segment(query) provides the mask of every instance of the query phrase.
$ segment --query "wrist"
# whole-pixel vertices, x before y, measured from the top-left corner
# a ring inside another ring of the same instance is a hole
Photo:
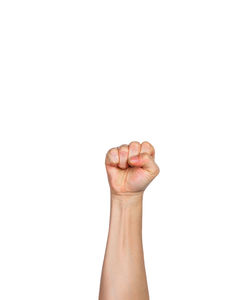
[[[111,195],[111,201],[131,202],[142,200],[143,198],[144,191],[136,192],[129,192],[119,193],[115,193],[111,191],[110,197]]]
[[[111,192],[111,207],[113,208],[117,208],[121,209],[128,208],[132,207],[133,209],[142,207],[143,193],[144,192],[123,193],[119,193],[119,194]]]

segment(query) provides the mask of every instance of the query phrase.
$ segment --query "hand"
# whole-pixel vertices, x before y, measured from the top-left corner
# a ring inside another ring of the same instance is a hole
[[[111,193],[114,195],[123,195],[132,194],[143,193],[146,188],[153,179],[159,174],[160,170],[158,166],[154,161],[155,155],[155,151],[153,146],[148,142],[144,142],[141,144],[135,141],[128,145],[124,144],[118,147],[112,148],[107,152],[105,162]]]

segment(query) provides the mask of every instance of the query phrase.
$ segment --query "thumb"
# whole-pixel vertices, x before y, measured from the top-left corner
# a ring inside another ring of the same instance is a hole
[[[139,155],[133,156],[128,159],[128,164],[132,167],[140,167],[149,172],[156,175],[160,172],[160,170],[158,166],[155,162],[152,156],[147,153],[140,153]]]

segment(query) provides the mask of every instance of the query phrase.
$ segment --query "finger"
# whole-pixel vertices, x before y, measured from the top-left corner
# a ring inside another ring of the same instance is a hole
[[[135,141],[131,142],[129,145],[129,149],[128,162],[129,164],[129,159],[133,156],[139,155],[139,154],[141,150],[141,144],[139,142]]]
[[[119,156],[119,160],[118,167],[122,169],[124,169],[128,168],[128,145],[124,144],[122,145],[118,148]]]
[[[117,167],[117,166],[119,162],[119,158],[118,149],[116,148],[113,148],[109,149],[109,150],[106,155],[105,162],[106,165]]]
[[[155,150],[151,143],[147,142],[149,141],[144,141],[141,145],[141,149],[140,153],[147,153],[153,157],[154,159],[155,157]]]
[[[158,166],[155,162],[152,156],[147,153],[140,153],[139,155],[131,157],[129,160],[129,164],[135,167],[140,167],[149,172],[152,174],[156,175],[158,174],[160,170]]]

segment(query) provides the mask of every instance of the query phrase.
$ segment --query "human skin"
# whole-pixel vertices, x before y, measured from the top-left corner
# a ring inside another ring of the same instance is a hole
[[[144,261],[142,237],[142,213],[143,195],[146,188],[153,179],[159,174],[160,170],[158,166],[155,162],[155,151],[153,146],[147,141],[141,143],[134,141],[128,145],[124,144],[118,147],[112,148],[106,153],[105,163],[110,189],[110,216],[108,236],[101,277],[99,296],[99,300],[148,300],[149,296]]]

